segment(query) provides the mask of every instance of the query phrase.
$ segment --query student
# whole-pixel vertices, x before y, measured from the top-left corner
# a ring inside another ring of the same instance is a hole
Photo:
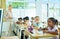
[[[32,17],[31,18],[31,25],[35,24],[34,23],[34,19],[36,18]]]
[[[51,18],[48,19],[48,26],[47,30],[44,30],[43,32],[52,34],[57,35],[58,35],[58,29],[56,25],[57,21],[56,23],[56,19],[51,17]],[[55,37],[51,38],[53,39],[59,39],[59,37],[57,36]]]
[[[36,16],[35,19],[35,24],[34,22],[33,26],[36,27],[38,28],[36,29],[43,28],[42,23],[41,24],[39,16]]]
[[[23,20],[25,21],[22,23],[26,24],[27,28],[29,26],[31,26],[31,24],[29,20],[29,17],[27,15]]]
[[[22,18],[18,18],[18,21],[15,23],[19,24],[22,24]]]
[[[26,22],[26,18],[24,16],[23,21],[24,22]]]
[[[24,26],[28,29],[29,26],[31,26],[29,19],[29,17],[27,16],[23,18],[23,22],[24,20],[23,25]],[[22,33],[21,39],[23,39],[24,35],[23,37],[24,34],[23,32],[24,32],[23,30]],[[28,39],[28,36],[26,32],[25,39]]]

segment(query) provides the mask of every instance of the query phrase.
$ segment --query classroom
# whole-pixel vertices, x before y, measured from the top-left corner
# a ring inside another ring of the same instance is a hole
[[[60,39],[60,0],[0,0],[0,39]]]

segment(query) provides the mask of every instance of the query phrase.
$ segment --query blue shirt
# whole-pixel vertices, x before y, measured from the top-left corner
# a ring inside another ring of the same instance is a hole
[[[34,26],[43,28],[43,27],[42,23],[35,23]]]

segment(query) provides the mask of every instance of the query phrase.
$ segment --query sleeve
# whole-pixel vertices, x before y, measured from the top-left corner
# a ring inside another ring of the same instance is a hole
[[[54,30],[58,30],[58,28],[59,27],[55,26]]]
[[[57,30],[58,32],[59,35],[59,31],[58,28],[59,27],[55,26],[55,30]]]

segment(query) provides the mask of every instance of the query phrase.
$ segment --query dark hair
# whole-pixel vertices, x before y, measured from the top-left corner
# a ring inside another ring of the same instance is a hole
[[[56,21],[56,25],[58,25],[58,21],[59,20],[55,19]]]
[[[29,20],[29,17],[27,16],[24,18],[27,20]]]
[[[18,20],[22,20],[21,16],[19,19],[18,17]]]
[[[25,16],[23,19],[24,20],[26,20]]]
[[[48,20],[50,19],[55,25],[58,25],[58,20],[52,17],[51,16]]]

